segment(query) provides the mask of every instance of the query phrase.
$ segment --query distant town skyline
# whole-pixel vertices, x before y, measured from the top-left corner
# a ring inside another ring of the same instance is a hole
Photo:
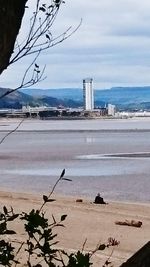
[[[82,17],[82,24],[76,33],[67,40],[55,47],[43,53],[38,62],[41,66],[46,64],[46,69],[45,74],[47,78],[36,86],[36,88],[82,88],[82,82],[84,78],[93,77],[93,85],[95,89],[101,89],[110,88],[116,86],[143,86],[150,85],[150,18],[149,14],[150,6],[150,2],[146,0],[141,1],[137,0],[96,0],[92,1],[88,0],[84,1],[77,0],[73,1],[66,1],[61,7],[53,27],[54,34],[58,35],[64,31],[70,26],[74,28],[79,24]],[[0,87],[6,87],[15,88],[22,78],[24,71],[31,60],[30,57],[26,57],[25,59],[13,65],[4,72],[0,79]],[[35,0],[28,0],[29,9],[34,6]],[[26,23],[24,22],[21,35],[25,32]],[[28,20],[28,10],[27,8],[25,20]]]

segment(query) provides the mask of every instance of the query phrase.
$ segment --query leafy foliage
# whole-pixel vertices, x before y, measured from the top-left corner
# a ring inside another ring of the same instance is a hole
[[[54,200],[51,196],[58,182],[64,179],[65,169],[64,169],[61,174],[59,178],[56,182],[49,195],[50,196],[43,195],[43,202],[40,208],[36,210],[34,209],[28,212],[14,213],[12,206],[9,211],[4,205],[3,211],[0,215],[0,235],[5,238],[0,240],[0,266],[6,266],[11,267],[16,266],[22,264],[21,257],[21,253],[23,253],[25,258],[24,266],[33,267],[40,267],[44,266],[55,267],[89,267],[92,265],[91,258],[96,251],[100,250],[104,250],[106,247],[118,245],[118,241],[110,237],[107,244],[100,244],[94,251],[86,253],[82,250],[70,254],[60,249],[55,246],[60,242],[56,239],[58,238],[56,232],[54,233],[53,229],[57,227],[64,227],[63,223],[67,217],[66,213],[61,216],[58,222],[52,214],[52,223],[45,217],[45,213],[43,209],[46,203]],[[12,222],[17,220],[24,225],[24,229],[26,236],[26,241],[19,243],[12,241],[10,242],[9,236],[18,234],[14,230],[9,228],[9,224],[13,225]],[[107,266],[111,263],[108,259],[103,266]]]
[[[91,263],[90,262],[90,255],[89,253],[83,254],[83,253],[79,251],[75,254],[72,253],[69,257],[69,261],[67,266],[70,267],[74,267],[78,266],[81,267],[79,266],[89,267],[93,264]]]

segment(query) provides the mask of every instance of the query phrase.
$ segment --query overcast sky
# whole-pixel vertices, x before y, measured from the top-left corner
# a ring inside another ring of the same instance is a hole
[[[150,85],[150,1],[146,0],[70,0],[66,0],[64,5],[61,8],[55,24],[55,34],[59,34],[70,26],[75,27],[79,24],[81,17],[83,20],[82,25],[74,35],[64,42],[44,53],[39,60],[40,65],[47,63],[46,71],[47,79],[35,87],[40,88],[60,88],[65,87],[69,88],[74,87],[82,87],[82,79],[88,77],[94,78],[93,79],[95,89],[103,89],[115,86],[137,86]],[[15,87],[21,78],[28,59],[19,62],[4,72],[0,80],[0,87]],[[29,0],[29,6],[33,3],[34,0]]]

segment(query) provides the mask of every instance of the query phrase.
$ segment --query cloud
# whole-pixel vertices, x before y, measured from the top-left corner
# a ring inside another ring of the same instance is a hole
[[[74,35],[64,42],[44,53],[40,59],[39,63],[47,66],[46,71],[47,79],[38,85],[39,88],[82,87],[82,79],[87,76],[94,78],[95,88],[104,88],[113,86],[134,85],[146,85],[150,84],[150,21],[149,11],[150,9],[150,2],[146,0],[141,1],[133,0],[82,0],[76,0],[72,1],[66,0],[66,3],[63,5],[53,26],[52,33],[56,36],[64,31],[70,26],[75,27],[79,24],[81,17],[83,20],[82,25]],[[28,64],[29,58],[17,64],[1,76],[0,85],[14,87],[17,82],[13,77],[17,72],[17,77],[21,78],[24,70]],[[31,12],[36,0],[29,0],[29,5],[30,9],[26,12]],[[27,29],[27,24],[23,24],[21,36],[23,37]],[[26,19],[30,18],[28,13]]]

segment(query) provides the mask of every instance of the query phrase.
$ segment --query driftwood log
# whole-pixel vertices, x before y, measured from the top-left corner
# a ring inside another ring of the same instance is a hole
[[[115,221],[115,224],[120,225],[131,226],[140,228],[142,226],[142,222],[140,221],[130,220],[127,220],[123,221]]]
[[[75,201],[80,203],[84,201],[81,199],[75,199],[77,200]]]

